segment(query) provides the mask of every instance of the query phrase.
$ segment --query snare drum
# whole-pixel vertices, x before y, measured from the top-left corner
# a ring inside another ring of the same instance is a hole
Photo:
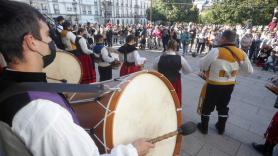
[[[94,133],[91,135],[99,149],[100,153],[107,153],[115,146],[122,144],[128,144],[139,138],[154,138],[169,132],[175,131],[181,125],[182,119],[182,109],[177,95],[171,83],[160,73],[152,71],[142,71],[133,74],[119,81],[111,81],[103,82],[104,85],[110,88],[110,92],[106,93],[102,97],[94,99],[93,100],[89,94],[76,94],[70,98],[70,102],[76,113],[82,127],[86,129],[94,129]],[[154,149],[150,150],[147,156],[164,156],[179,155],[181,142],[181,136],[176,136],[157,143]]]
[[[60,51],[59,50],[56,54],[56,58],[55,59],[50,65],[45,68],[44,68],[43,72],[45,72],[47,76],[48,82],[57,83],[61,83],[61,80],[66,80],[67,83],[71,83],[76,84],[80,83],[82,76],[82,70],[81,65],[78,59],[72,54],[68,52]]]

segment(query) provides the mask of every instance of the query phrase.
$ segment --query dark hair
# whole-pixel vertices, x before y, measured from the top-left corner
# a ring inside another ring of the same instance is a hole
[[[58,23],[64,20],[64,17],[62,16],[58,16],[56,19]]]
[[[128,35],[126,38],[126,43],[128,43],[132,41],[133,40],[135,40],[135,36],[133,35]]]
[[[95,37],[96,43],[99,43],[103,38],[103,36],[99,34],[98,33]]]
[[[177,48],[177,41],[172,39],[170,40],[169,41],[167,45],[167,49],[170,50],[168,49],[176,50]]]
[[[85,29],[83,28],[79,28],[77,32],[78,36],[79,35],[85,31]]]
[[[235,43],[236,39],[236,32],[232,30],[225,30],[222,34],[221,36],[226,39],[227,42]]]
[[[22,60],[23,56],[22,51],[24,50],[22,45],[25,35],[29,34],[33,35],[37,39],[41,40],[39,20],[46,22],[46,18],[34,8],[24,3],[13,1],[5,0],[7,1],[1,1],[0,6],[0,51],[3,55],[5,59],[8,63],[15,59]]]
[[[65,21],[63,24],[63,29],[65,30],[69,30],[70,26],[71,28],[71,23],[69,21]]]

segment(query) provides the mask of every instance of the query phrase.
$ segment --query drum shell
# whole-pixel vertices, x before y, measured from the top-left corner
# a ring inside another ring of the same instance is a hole
[[[106,109],[112,110],[116,110],[118,100],[121,95],[121,91],[116,91],[106,94],[100,99],[99,98],[99,103],[95,102],[91,102],[75,104],[71,104],[76,113],[82,127],[85,128],[92,128],[107,115]],[[113,138],[111,129],[113,129],[113,120],[114,114],[111,114],[106,118],[106,122],[102,123],[95,129],[95,133],[101,141],[105,143],[107,147],[111,149],[114,146],[112,138]],[[169,90],[173,90],[174,89],[170,82],[161,74],[156,72],[149,72],[143,71],[133,74],[127,79],[119,85],[119,82],[114,82],[114,84],[109,86],[113,87],[118,86],[122,90],[126,89],[125,88],[133,78],[140,74],[145,73],[150,73],[159,77],[165,83]],[[176,143],[173,155],[179,155],[181,143],[181,136],[176,137]],[[171,92],[174,102],[175,102],[176,108],[180,108],[180,104],[176,92]],[[103,153],[107,152],[98,140],[94,136],[93,138],[98,147],[100,152]],[[182,115],[180,110],[177,114],[177,125],[180,126],[182,121]],[[77,95],[79,98],[82,98],[81,95]],[[99,104],[101,102],[102,106]]]

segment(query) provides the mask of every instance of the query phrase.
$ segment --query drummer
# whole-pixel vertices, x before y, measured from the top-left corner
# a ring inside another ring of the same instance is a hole
[[[136,46],[135,37],[134,35],[130,35],[126,37],[126,44],[124,45],[118,49],[120,55],[119,56],[121,62],[122,60],[123,64],[120,70],[120,76],[122,76],[130,74],[141,70],[141,68],[146,62],[146,58],[140,56],[138,52]]]
[[[94,53],[99,56],[100,61],[96,63],[98,63],[98,70],[100,78],[99,79],[100,81],[104,81],[112,79],[112,63],[113,63],[117,61],[117,59],[112,56],[110,52],[104,45],[104,39],[102,35],[99,34],[95,36],[96,44],[93,49]]]
[[[85,29],[81,28],[79,28],[77,32],[77,36],[75,42],[75,44],[77,48],[75,53],[73,53],[77,56],[81,63],[82,67],[82,72],[83,70],[81,82],[83,84],[87,84],[96,82],[96,76],[95,65],[94,61],[91,57],[90,54],[94,55],[93,54],[93,51],[89,49],[85,38],[83,37],[85,34]]]
[[[156,59],[154,63],[153,68],[163,74],[169,79],[176,91],[180,102],[182,102],[182,94],[181,77],[181,73],[186,74],[188,74],[192,72],[192,70],[185,58],[177,54],[176,50],[178,43],[174,40],[170,40],[168,43],[166,53],[162,55],[157,58]]]
[[[27,92],[7,99],[0,104],[0,120],[11,126],[14,133],[21,139],[33,156],[51,156],[55,155],[60,156],[98,156],[99,152],[94,142],[88,134],[79,125],[75,115],[66,101],[58,94],[54,93],[32,92]],[[0,50],[4,55],[8,65],[0,79],[0,94],[14,83],[27,82],[46,82],[46,74],[42,73],[42,69],[50,64],[54,60],[56,52],[56,48],[54,43],[51,39],[48,34],[49,29],[43,16],[34,8],[24,3],[6,0],[0,3],[0,12]],[[120,145],[112,149],[111,154],[107,155],[120,156],[134,156],[146,154],[150,148],[155,147],[145,139],[140,139],[130,144],[124,145]],[[61,107],[62,103],[66,106]]]

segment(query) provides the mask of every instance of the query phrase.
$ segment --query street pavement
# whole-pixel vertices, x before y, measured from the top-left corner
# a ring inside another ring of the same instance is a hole
[[[230,110],[229,114],[229,118],[226,125],[226,131],[224,135],[218,135],[214,126],[217,121],[217,111],[213,112],[210,121],[208,135],[204,135],[197,131],[191,135],[183,137],[181,156],[259,156],[259,154],[251,148],[251,142],[264,143],[263,135],[276,110],[273,106],[277,97],[264,87],[267,81],[275,75],[273,72],[262,71],[261,68],[254,67],[254,74],[245,77],[239,75],[237,80],[238,84],[235,86],[229,106]],[[200,116],[196,113],[198,100],[201,88],[205,82],[195,74],[182,75],[182,94],[183,116],[183,121],[192,121],[196,123],[200,122]],[[146,57],[148,60],[144,68],[147,69],[151,69],[154,58],[162,54],[160,50],[146,50],[140,51],[140,55]],[[185,57],[196,74],[199,70],[198,67],[198,63],[201,57],[193,57],[187,54]],[[114,69],[113,74],[114,78],[119,76],[119,71]]]

